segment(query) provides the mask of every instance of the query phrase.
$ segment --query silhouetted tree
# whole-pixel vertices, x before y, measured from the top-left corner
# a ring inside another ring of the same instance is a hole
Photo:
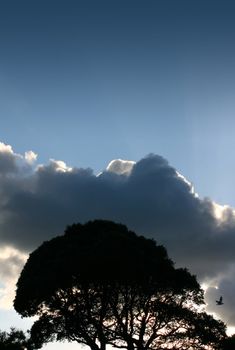
[[[66,339],[87,345],[93,350],[104,350],[107,344],[131,350],[164,349],[205,349],[211,346],[215,347],[225,335],[225,325],[204,312],[199,312],[199,308],[203,303],[203,292],[195,278],[185,269],[176,269],[163,246],[156,245],[155,241],[137,235],[122,225],[107,221],[97,220],[84,225],[75,224],[67,228],[64,235],[45,242],[31,254],[22,272],[17,284],[17,292],[13,307],[23,316],[39,315],[39,319],[34,324],[31,330],[32,339],[37,342],[38,348],[45,342]]]
[[[35,349],[28,336],[21,330],[15,329],[16,328],[11,328],[10,332],[0,331],[0,349],[3,350],[30,350]]]

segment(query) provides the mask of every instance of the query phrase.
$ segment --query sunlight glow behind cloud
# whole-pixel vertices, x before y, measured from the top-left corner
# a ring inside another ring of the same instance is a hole
[[[0,248],[0,279],[1,283],[0,292],[0,309],[8,309],[12,307],[12,303],[14,298],[15,290],[15,285],[20,272],[23,266],[27,259],[28,255],[23,253],[16,249],[8,246]]]
[[[231,217],[235,218],[235,210],[230,207],[227,205],[221,205],[217,203],[213,202],[212,201],[213,206],[214,214],[216,218],[217,219],[219,224],[227,221],[229,217]]]
[[[198,198],[199,196],[197,192],[196,194],[193,184],[189,181],[181,174],[177,171],[176,172],[179,178],[183,180],[191,189],[191,193],[196,197]]]
[[[108,165],[106,169],[107,171],[115,173],[119,175],[130,175],[131,172],[135,163],[134,161],[118,159],[114,159],[116,160],[112,160]]]

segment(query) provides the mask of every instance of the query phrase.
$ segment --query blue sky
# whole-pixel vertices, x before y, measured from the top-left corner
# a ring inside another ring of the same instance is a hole
[[[71,167],[90,167],[97,173],[103,170],[112,159],[120,158],[137,161],[150,153],[159,154],[193,183],[201,198],[207,196],[220,203],[235,206],[235,192],[234,183],[235,161],[234,151],[235,105],[235,2],[226,0],[98,0],[55,0],[25,1],[10,0],[0,2],[0,141],[11,145],[16,152],[22,154],[30,149],[38,154],[38,163],[47,164],[50,158],[64,161]]]
[[[234,167],[233,148],[235,68],[234,33],[235,29],[234,18],[235,4],[231,1],[138,1],[32,1],[1,1],[0,8],[0,38],[1,56],[0,60],[1,126],[0,136],[1,140],[12,145],[20,153],[32,148],[39,156],[39,160],[44,162],[51,158],[66,160],[71,165],[89,166],[96,171],[103,169],[110,160],[118,157],[136,160],[150,152],[163,155],[193,182],[202,196],[208,195],[224,203],[235,204],[232,187]]]

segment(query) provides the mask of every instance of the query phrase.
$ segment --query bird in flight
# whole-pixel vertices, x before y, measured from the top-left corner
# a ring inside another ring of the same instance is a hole
[[[223,299],[221,295],[219,300],[216,300],[217,305],[223,305],[224,303],[223,304]]]

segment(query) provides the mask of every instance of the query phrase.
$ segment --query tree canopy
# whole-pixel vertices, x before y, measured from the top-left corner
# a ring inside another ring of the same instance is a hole
[[[222,340],[221,345],[221,346],[220,350],[234,350],[235,348],[235,334],[233,334],[233,335]]]
[[[87,345],[93,350],[104,350],[107,344],[131,350],[164,349],[202,349],[215,348],[225,336],[225,325],[204,312],[200,312],[199,308],[203,303],[203,292],[195,277],[190,274],[187,269],[175,268],[164,247],[159,245],[153,240],[138,236],[133,232],[129,231],[126,226],[108,221],[96,220],[83,225],[77,224],[68,227],[64,234],[44,243],[30,255],[17,283],[17,290],[14,304],[15,310],[24,317],[38,315],[38,319],[34,324],[31,330],[32,338],[39,348],[43,343],[54,340],[68,340]]]

